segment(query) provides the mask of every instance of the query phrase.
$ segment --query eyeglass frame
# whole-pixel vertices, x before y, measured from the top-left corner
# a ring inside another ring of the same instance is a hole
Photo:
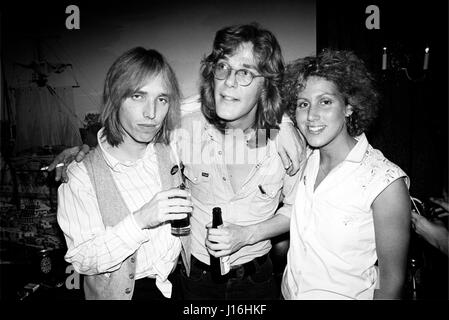
[[[266,77],[268,76],[260,75],[255,75],[251,70],[245,69],[235,69],[231,67],[228,63],[221,61],[222,62],[217,62],[213,64],[213,70],[214,78],[218,80],[226,80],[230,75],[233,70],[235,71],[235,81],[236,81],[238,85],[245,87],[249,86],[253,82],[254,78],[261,77]],[[244,85],[238,82],[237,74],[241,71],[249,72],[251,75],[251,81],[247,84]],[[223,78],[221,79],[217,77],[216,73],[216,69],[219,64],[223,64],[227,66],[228,66],[228,70],[227,75]]]

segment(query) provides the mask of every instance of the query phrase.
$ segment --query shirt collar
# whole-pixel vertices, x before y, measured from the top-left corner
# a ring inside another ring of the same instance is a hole
[[[206,121],[204,123],[204,128],[203,126],[204,131],[211,140],[218,142],[223,142],[224,136],[224,134],[218,129],[213,125]],[[271,147],[275,144],[273,139],[268,139],[266,146],[260,147],[261,148],[266,147],[265,151],[266,149],[265,155],[267,156],[271,154],[272,150],[276,150],[274,147],[274,149]],[[252,131],[252,135],[256,134]]]
[[[351,150],[346,157],[344,161],[347,161],[356,163],[360,163],[363,159],[364,157],[369,144],[365,134],[363,132],[362,134],[356,137],[354,137],[357,141],[356,145]],[[314,149],[311,153],[311,155],[318,156],[319,154],[319,149]]]
[[[98,131],[97,136],[98,145],[103,153],[103,156],[108,166],[115,171],[119,171],[122,167],[131,167],[136,165],[145,159],[155,154],[154,146],[153,142],[148,144],[144,153],[143,157],[135,161],[121,161],[116,158],[105,149],[103,145],[105,143],[107,143],[105,137],[102,137],[104,131],[104,127]]]
[[[369,144],[365,134],[363,132],[362,134],[354,138],[358,141],[357,142],[356,144],[353,148],[349,153],[346,158],[345,161],[360,163],[363,159]]]
[[[213,125],[205,121],[204,124],[204,130],[209,137],[213,140],[218,142],[222,141],[223,137],[223,134]]]

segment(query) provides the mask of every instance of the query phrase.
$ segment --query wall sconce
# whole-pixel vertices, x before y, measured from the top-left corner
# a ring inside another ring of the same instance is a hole
[[[426,78],[426,74],[429,67],[429,62],[430,48],[426,47],[423,51],[419,50],[420,53],[405,49],[399,46],[395,47],[383,47],[382,49],[381,70],[386,74],[395,75],[404,73],[408,80],[413,81],[422,81]],[[420,75],[412,77],[409,73],[418,74]]]
[[[429,57],[429,48],[428,46],[425,50],[424,60],[423,69],[424,71],[428,69]]]

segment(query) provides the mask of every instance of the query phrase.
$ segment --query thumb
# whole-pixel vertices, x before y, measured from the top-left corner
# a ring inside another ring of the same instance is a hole
[[[84,144],[82,146],[76,155],[75,159],[77,162],[81,162],[89,151],[90,151],[90,147],[88,145]]]

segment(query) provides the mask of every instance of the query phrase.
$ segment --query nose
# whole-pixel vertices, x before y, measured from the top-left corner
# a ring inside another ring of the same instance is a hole
[[[225,79],[225,84],[229,87],[236,87],[237,85],[236,77],[236,73],[235,70],[229,70],[228,74]]]
[[[150,119],[154,119],[156,115],[156,109],[155,105],[153,101],[149,101],[145,106],[144,110],[143,111],[143,116],[146,118]]]
[[[311,121],[316,120],[320,117],[319,116],[318,107],[313,104],[311,104],[308,110],[307,116],[307,120]]]

